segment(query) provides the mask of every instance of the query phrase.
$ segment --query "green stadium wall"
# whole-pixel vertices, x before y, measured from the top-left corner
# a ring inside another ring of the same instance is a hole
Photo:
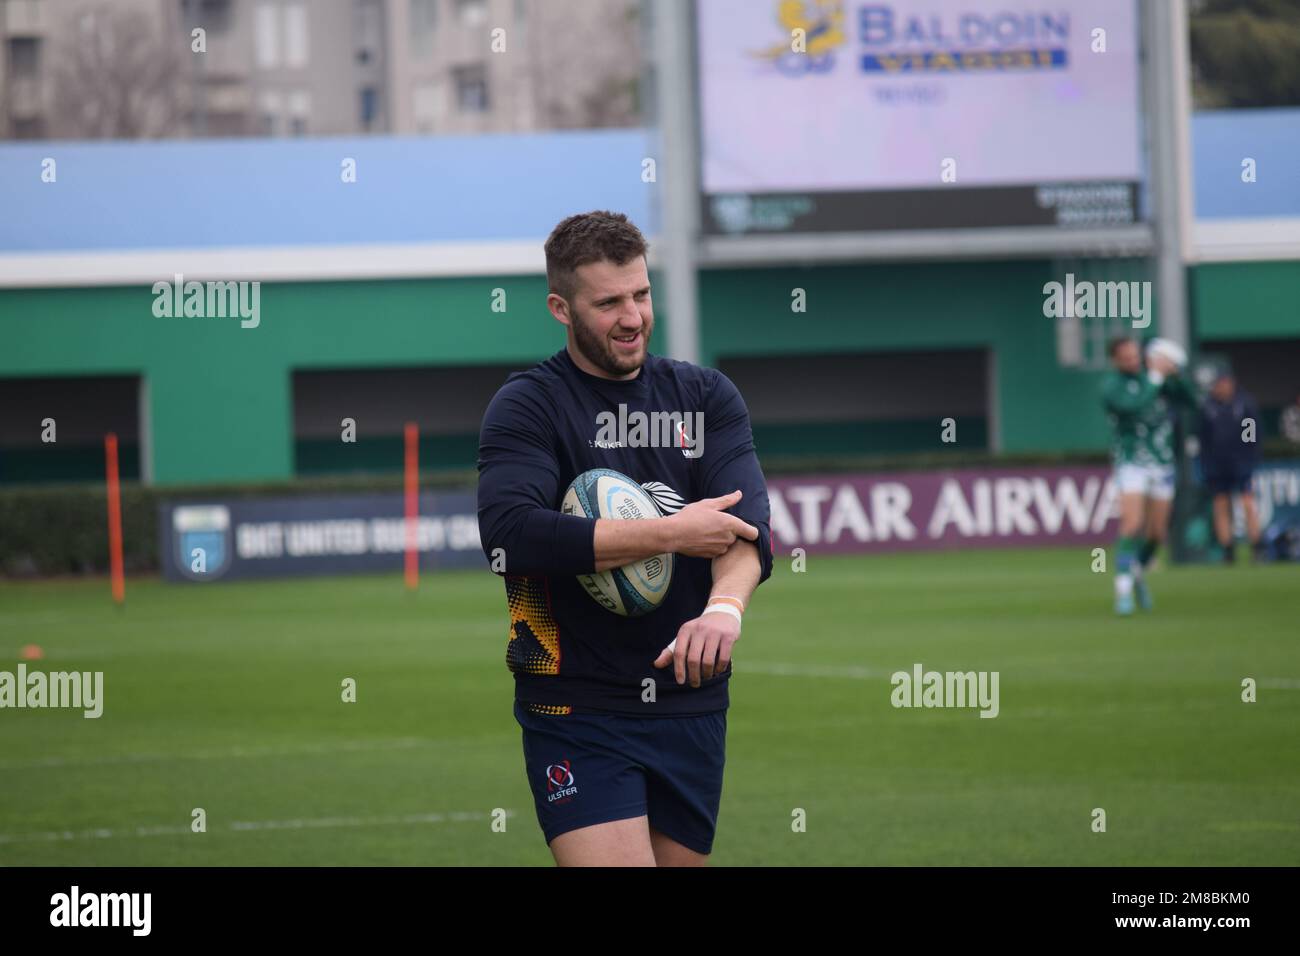
[[[1300,339],[1300,261],[1273,261],[1269,262],[1240,262],[1205,264],[1191,270],[1191,306],[1196,334],[1201,344],[1221,340],[1270,339]]]
[[[235,318],[156,318],[148,287],[0,289],[0,378],[118,374],[140,375],[145,383],[153,482],[167,484],[272,480],[331,470],[328,450],[294,443],[292,372],[297,369],[531,364],[562,345],[561,330],[541,306],[546,290],[541,275],[471,278],[262,284],[260,327],[244,330]],[[1007,453],[1101,450],[1106,444],[1106,425],[1096,406],[1096,373],[1062,368],[1057,362],[1054,323],[1042,315],[1043,284],[1057,277],[1046,260],[707,270],[700,275],[701,360],[709,366],[736,357],[984,348],[993,357],[993,421],[975,421],[965,439]],[[1197,334],[1300,338],[1300,262],[1201,266],[1191,272],[1190,284]],[[866,445],[882,435],[898,449],[918,450],[917,428],[861,423],[848,428],[810,422],[806,428],[757,428],[757,440],[818,454],[837,440]],[[449,464],[472,467],[472,436],[450,436],[437,446],[470,459]],[[666,352],[667,315],[658,309],[656,351]],[[806,289],[807,311],[791,312],[792,289]],[[395,449],[380,441],[365,458],[384,461]],[[495,288],[506,290],[507,312],[491,311]],[[934,422],[932,451],[938,444],[939,422]]]

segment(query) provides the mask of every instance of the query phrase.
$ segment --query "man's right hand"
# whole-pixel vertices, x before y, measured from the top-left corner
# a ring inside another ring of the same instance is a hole
[[[742,492],[738,490],[722,497],[701,499],[686,506],[666,520],[672,531],[673,551],[692,557],[716,558],[725,553],[738,537],[751,541],[758,540],[758,529],[735,516],[726,513],[725,509],[732,507],[741,500]]]

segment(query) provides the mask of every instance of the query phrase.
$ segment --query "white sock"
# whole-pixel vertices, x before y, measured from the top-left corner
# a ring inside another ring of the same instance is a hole
[[[1115,592],[1117,597],[1127,597],[1132,593],[1133,587],[1133,577],[1129,574],[1117,574],[1115,578]]]

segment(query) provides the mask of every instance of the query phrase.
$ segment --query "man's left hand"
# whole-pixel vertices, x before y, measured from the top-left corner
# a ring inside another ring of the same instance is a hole
[[[680,685],[689,677],[692,687],[699,687],[702,680],[725,672],[730,664],[733,646],[740,637],[741,623],[729,614],[715,612],[702,615],[683,624],[674,640],[665,648],[654,662],[655,668],[662,668],[673,661],[676,681]]]

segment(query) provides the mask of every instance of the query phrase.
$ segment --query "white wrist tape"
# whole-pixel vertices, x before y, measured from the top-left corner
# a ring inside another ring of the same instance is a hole
[[[734,617],[738,623],[743,623],[743,618],[741,612],[732,605],[721,602],[708,605],[703,612],[701,616],[711,613],[724,613]]]

